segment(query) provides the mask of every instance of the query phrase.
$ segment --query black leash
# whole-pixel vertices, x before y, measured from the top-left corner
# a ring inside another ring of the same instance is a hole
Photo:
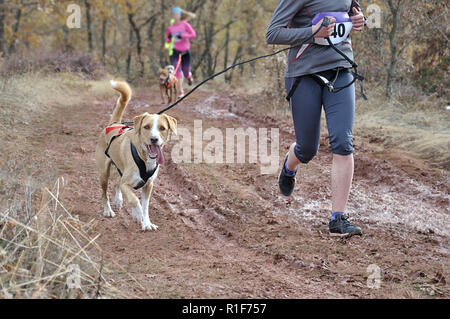
[[[350,86],[358,80],[360,81],[360,85],[361,95],[362,96],[364,100],[369,100],[368,99],[364,92],[363,81],[364,81],[364,77],[359,74],[358,71],[358,66],[356,62],[352,60],[344,53],[333,44],[329,37],[326,37],[327,41],[332,48],[339,54],[348,62],[352,65],[354,72],[352,72],[353,77],[353,81],[351,81],[348,85],[332,90],[336,93]]]
[[[313,33],[313,34],[300,44],[282,49],[270,54],[260,56],[244,61],[234,64],[219,72],[207,78],[198,84],[184,96],[166,108],[157,113],[159,115],[166,112],[171,109],[177,105],[195,91],[200,87],[207,82],[228,71],[236,67],[253,62],[260,59],[266,58],[277,55],[281,53],[301,46],[311,40],[314,36],[318,34],[323,27],[328,27],[331,21],[325,16],[321,25],[316,32]]]
[[[181,98],[164,109],[158,112],[159,115],[166,112],[174,107],[180,103],[200,87],[207,82],[228,71],[236,67],[253,62],[257,60],[266,58],[277,55],[283,52],[296,48],[300,47],[305,44],[316,36],[320,31],[324,27],[328,27],[331,22],[329,18],[325,17],[317,31],[301,43],[297,45],[288,47],[277,51],[273,53],[257,57],[244,61],[234,64],[219,72],[205,79],[197,85],[185,95]],[[328,37],[328,40],[333,49],[344,57],[352,66],[355,70],[355,72],[352,72],[354,79],[347,87],[351,85],[358,79],[362,81],[365,78],[357,73],[357,66],[355,62],[350,59],[332,43]],[[363,98],[367,99],[364,93],[362,89]],[[360,87],[362,88],[362,82]]]

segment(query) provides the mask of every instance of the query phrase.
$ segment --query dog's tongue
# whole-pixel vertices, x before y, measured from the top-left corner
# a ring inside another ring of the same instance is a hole
[[[160,146],[154,145],[150,145],[150,151],[152,156],[156,155],[157,159],[157,163],[160,164],[164,164],[165,160]]]

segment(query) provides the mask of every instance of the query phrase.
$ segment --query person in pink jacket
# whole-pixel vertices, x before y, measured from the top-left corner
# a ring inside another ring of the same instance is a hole
[[[181,64],[177,71],[176,76],[179,80],[177,90],[179,93],[179,98],[183,97],[184,95],[182,79],[182,73],[187,80],[189,85],[192,85],[193,81],[191,70],[191,65],[192,57],[190,51],[190,39],[196,38],[196,33],[190,24],[186,21],[182,20],[183,11],[178,7],[172,9],[172,16],[175,22],[167,28],[166,37],[166,42],[169,43],[173,41],[174,43],[173,53],[171,57],[171,62],[175,69],[176,68],[179,60],[179,56],[182,55]]]

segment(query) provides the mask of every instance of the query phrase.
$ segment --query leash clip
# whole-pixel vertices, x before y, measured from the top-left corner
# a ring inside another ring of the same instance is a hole
[[[328,91],[332,93],[334,91],[334,87],[332,83],[330,82],[326,84],[328,89]]]

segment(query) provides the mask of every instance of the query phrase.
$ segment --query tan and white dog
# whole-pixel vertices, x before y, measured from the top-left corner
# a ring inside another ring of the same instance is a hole
[[[104,209],[103,215],[109,217],[116,216],[110,205],[107,189],[111,166],[115,166],[121,176],[119,183],[116,187],[115,202],[116,208],[120,210],[123,202],[123,194],[131,206],[133,219],[141,223],[142,230],[155,230],[159,228],[150,221],[148,208],[153,185],[158,173],[159,166],[165,162],[162,150],[170,136],[170,132],[177,133],[177,120],[165,114],[161,115],[144,113],[134,118],[134,128],[122,124],[123,114],[131,98],[132,90],[126,82],[111,81],[111,86],[121,94],[119,98],[108,125],[101,133],[96,148],[96,162],[101,186]],[[141,202],[134,193],[133,189],[143,188]]]

